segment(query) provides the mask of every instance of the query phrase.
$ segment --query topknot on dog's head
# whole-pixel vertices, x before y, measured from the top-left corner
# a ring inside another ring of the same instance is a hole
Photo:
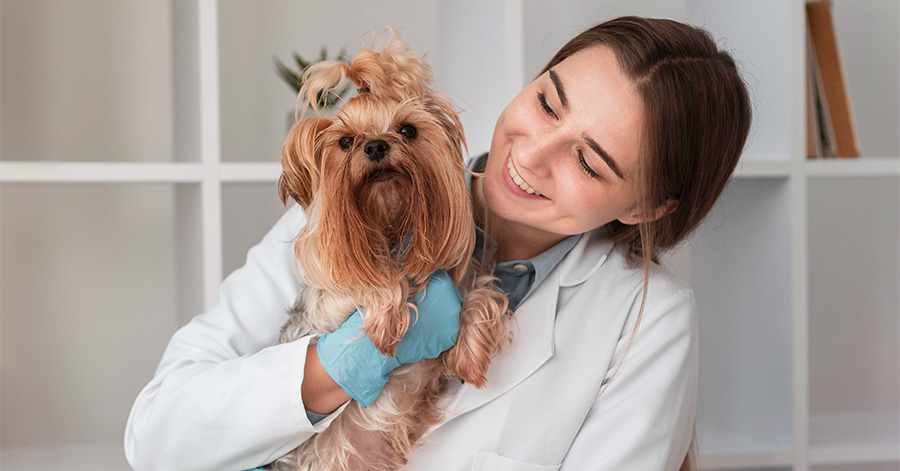
[[[400,39],[400,33],[387,27],[387,38],[381,40],[385,35],[373,35],[372,46],[359,49],[351,64],[337,61],[323,61],[310,66],[303,76],[303,83],[298,100],[298,105],[308,106],[318,113],[319,98],[343,88],[348,80],[358,87],[360,93],[369,93],[377,97],[402,101],[412,97],[423,97],[431,91],[430,86],[433,81],[433,74],[423,55],[412,50],[409,45]]]
[[[364,88],[375,95],[395,98],[402,100],[410,96],[423,96],[429,92],[433,78],[433,74],[423,55],[412,50],[408,44],[401,40],[398,32],[388,28],[389,35],[383,44],[361,49],[354,58],[350,67],[351,74],[349,78],[360,88]],[[377,42],[379,38],[375,38],[373,42]]]

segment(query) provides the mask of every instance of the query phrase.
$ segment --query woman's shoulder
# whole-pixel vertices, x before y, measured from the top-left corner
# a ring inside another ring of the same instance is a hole
[[[643,284],[644,267],[640,260],[636,263],[629,258],[626,245],[612,241],[601,228],[584,234],[576,245],[567,255],[567,260],[561,264],[565,279],[572,279],[571,283],[590,280],[637,286]],[[648,278],[650,283],[668,291],[690,289],[689,285],[682,274],[666,266],[652,262],[648,271]]]
[[[669,267],[652,261],[647,272],[648,304],[652,299],[657,300],[665,298],[679,291],[691,291],[691,287],[682,274],[678,273]],[[609,260],[615,274],[632,284],[643,286],[644,267],[640,263],[636,264],[630,261],[624,244],[616,243]]]
[[[615,304],[624,308],[620,313],[622,325],[619,335],[620,340],[628,337],[639,321],[645,332],[654,331],[653,338],[666,338],[684,335],[690,337],[696,334],[698,315],[694,294],[688,282],[679,274],[666,266],[656,263],[650,263],[646,287],[646,298],[644,298],[644,268],[629,262],[624,244],[615,244],[608,257],[605,273],[597,276],[607,278],[607,286],[614,286],[617,294],[610,296],[610,301],[615,300]]]

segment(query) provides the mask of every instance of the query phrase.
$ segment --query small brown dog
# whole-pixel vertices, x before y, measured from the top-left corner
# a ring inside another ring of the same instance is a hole
[[[464,180],[463,131],[451,101],[431,90],[432,73],[425,61],[393,32],[381,48],[361,48],[350,65],[340,62],[319,62],[306,71],[299,105],[316,108],[317,97],[342,88],[349,79],[360,90],[332,117],[315,116],[298,121],[291,129],[282,150],[283,173],[279,185],[282,202],[298,201],[309,220],[295,240],[295,260],[304,288],[279,341],[288,342],[308,334],[334,332],[360,305],[366,308],[363,329],[382,354],[393,355],[410,322],[410,298],[422,288],[436,269],[447,269],[464,298],[457,344],[438,358],[402,366],[389,374],[389,382],[367,410],[354,401],[323,431],[271,465],[276,470],[393,470],[407,463],[406,456],[428,429],[441,420],[442,412],[438,406],[446,380],[453,375],[482,388],[491,359],[511,340],[506,298],[472,256],[476,238],[471,202]]]

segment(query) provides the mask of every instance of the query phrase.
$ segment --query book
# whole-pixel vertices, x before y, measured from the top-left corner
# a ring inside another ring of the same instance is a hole
[[[818,86],[815,79],[817,75],[814,54],[813,54],[809,32],[808,22],[807,20],[806,31],[807,36],[806,65],[806,140],[807,158],[813,158],[824,157],[825,151],[823,148],[824,137],[820,135],[822,128],[820,121],[822,117],[821,108],[821,102],[819,99]]]
[[[812,96],[818,116],[813,122],[813,128],[818,127],[819,143],[814,151],[808,150],[808,154],[826,157],[860,157],[854,123],[843,72],[839,58],[836,36],[831,13],[831,1],[807,1],[806,9],[809,32],[809,45],[811,49],[810,65],[808,69],[812,76],[808,81],[809,90],[808,97]],[[807,123],[808,143],[810,139],[809,132],[816,132]]]
[[[809,158],[826,157],[835,157],[834,140],[834,131],[827,114],[827,110],[823,93],[822,78],[818,68],[810,34],[808,22],[807,23],[807,142],[807,153]]]

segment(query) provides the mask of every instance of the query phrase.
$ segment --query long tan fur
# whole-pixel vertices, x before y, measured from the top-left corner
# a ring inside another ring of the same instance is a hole
[[[360,49],[350,65],[338,62],[321,62],[308,69],[298,103],[315,111],[317,116],[299,120],[290,131],[282,151],[283,172],[278,190],[285,205],[297,200],[307,214],[308,222],[295,240],[295,258],[304,289],[279,340],[286,343],[305,335],[334,331],[360,306],[365,306],[364,330],[378,349],[391,356],[417,312],[409,300],[424,287],[432,272],[447,268],[464,298],[457,344],[438,358],[402,366],[390,374],[387,386],[366,410],[354,401],[324,430],[269,467],[278,470],[394,470],[406,463],[406,456],[430,427],[442,419],[438,404],[448,377],[456,377],[482,388],[491,359],[510,341],[506,296],[495,287],[491,276],[480,273],[480,264],[472,261],[475,236],[471,202],[464,181],[462,126],[450,101],[430,89],[432,74],[429,65],[393,32],[381,47]],[[348,79],[361,90],[332,117],[319,117],[315,98],[343,87]],[[364,155],[365,143],[382,140],[389,148],[383,160],[376,162]],[[400,133],[399,128],[409,125],[418,131],[414,139]],[[343,149],[349,137],[353,145]]]

